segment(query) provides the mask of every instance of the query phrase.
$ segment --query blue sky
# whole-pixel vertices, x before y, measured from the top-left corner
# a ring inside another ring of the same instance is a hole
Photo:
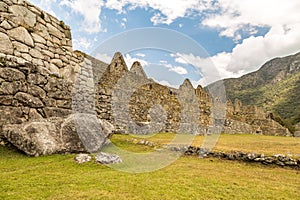
[[[242,75],[258,69],[264,63],[271,58],[288,55],[300,51],[300,0],[294,0],[172,0],[51,0],[28,0],[32,3],[40,7],[72,27],[73,47],[86,53],[96,55],[108,63],[112,56],[110,52],[97,52],[97,47],[106,41],[110,41],[116,34],[123,34],[127,31],[148,27],[161,28],[177,31],[173,34],[182,34],[182,37],[187,36],[203,48],[203,54],[198,54],[193,51],[184,51],[180,49],[169,51],[152,48],[134,49],[123,53],[129,68],[134,60],[140,60],[148,76],[153,78],[161,83],[177,87],[186,78],[190,78],[195,88],[198,84],[205,85],[222,78],[238,77]],[[178,46],[184,45],[180,40]],[[162,44],[165,39],[161,38]]]

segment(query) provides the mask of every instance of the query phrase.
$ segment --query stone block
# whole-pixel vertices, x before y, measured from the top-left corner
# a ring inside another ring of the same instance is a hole
[[[12,42],[11,41],[7,35],[1,32],[0,33],[0,52],[2,53],[9,54],[13,54],[14,49],[13,48]]]
[[[46,45],[47,43],[45,39],[41,36],[35,33],[31,33],[32,37],[34,41],[35,42],[39,43],[44,44]]]
[[[37,50],[34,48],[30,50],[29,53],[33,58],[41,59],[45,58],[44,57],[41,52]]]
[[[13,45],[16,50],[23,53],[28,53],[29,51],[29,50],[28,46],[23,43],[22,43],[15,41],[11,43],[13,44]]]
[[[32,95],[41,99],[47,98],[46,97],[46,92],[40,87],[36,85],[28,85],[28,93]]]
[[[5,68],[0,68],[0,77],[7,81],[11,82],[14,81],[25,80],[25,74],[20,71],[16,69],[7,67]]]
[[[63,117],[67,116],[72,113],[72,111],[68,109],[59,108],[55,107],[47,107],[43,109],[44,112],[47,118],[52,117]]]
[[[18,41],[28,45],[32,47],[34,47],[34,43],[32,38],[30,34],[28,32],[24,27],[18,27],[7,31],[9,37],[13,38]]]
[[[15,99],[19,102],[25,106],[28,106],[32,108],[40,108],[44,106],[41,100],[38,98],[26,93],[22,92],[18,92],[15,96]]]
[[[18,5],[13,5],[9,7],[9,11],[15,15],[21,17],[19,18],[23,19],[26,24],[31,27],[35,27],[34,26],[36,23],[36,15],[32,12],[30,10],[29,11],[27,7]]]
[[[47,83],[47,79],[43,76],[39,74],[29,74],[27,80],[29,83],[36,85],[45,85]]]

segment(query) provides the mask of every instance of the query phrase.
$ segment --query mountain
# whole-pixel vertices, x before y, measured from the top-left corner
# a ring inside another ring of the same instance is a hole
[[[267,111],[270,111],[279,115],[279,120],[283,119],[284,123],[296,125],[300,120],[300,51],[299,53],[285,57],[273,59],[267,62],[257,71],[245,75],[239,78],[231,78],[216,82],[208,86],[208,88],[217,88],[222,83],[225,85],[227,96],[231,101],[238,99],[245,105],[256,105],[262,107]]]

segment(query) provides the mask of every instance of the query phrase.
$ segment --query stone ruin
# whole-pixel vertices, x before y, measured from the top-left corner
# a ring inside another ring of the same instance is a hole
[[[215,100],[208,91],[199,86],[195,90],[188,79],[177,89],[161,85],[147,78],[140,63],[135,62],[129,71],[121,54],[117,52],[109,65],[79,51],[73,51],[71,33],[70,28],[61,21],[24,0],[1,0],[0,6],[0,143],[8,142],[29,155],[36,156],[58,153],[81,152],[96,152],[109,141],[109,137],[114,133],[126,133],[145,134],[153,132],[171,132],[201,134],[213,134],[213,127],[219,126],[226,133],[250,133],[280,135],[289,135],[287,129],[268,117],[266,113],[256,106],[243,106],[240,101],[223,103]],[[226,109],[226,116],[218,118],[212,108],[218,106]],[[217,124],[218,120],[223,120],[225,123]]]

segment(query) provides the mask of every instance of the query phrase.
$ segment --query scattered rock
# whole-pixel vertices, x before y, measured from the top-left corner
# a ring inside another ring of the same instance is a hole
[[[74,159],[76,163],[81,164],[88,162],[90,162],[92,158],[89,154],[78,154]]]
[[[102,164],[115,164],[122,163],[122,159],[117,155],[116,154],[112,154],[101,152],[100,153],[96,155],[96,162]]]

